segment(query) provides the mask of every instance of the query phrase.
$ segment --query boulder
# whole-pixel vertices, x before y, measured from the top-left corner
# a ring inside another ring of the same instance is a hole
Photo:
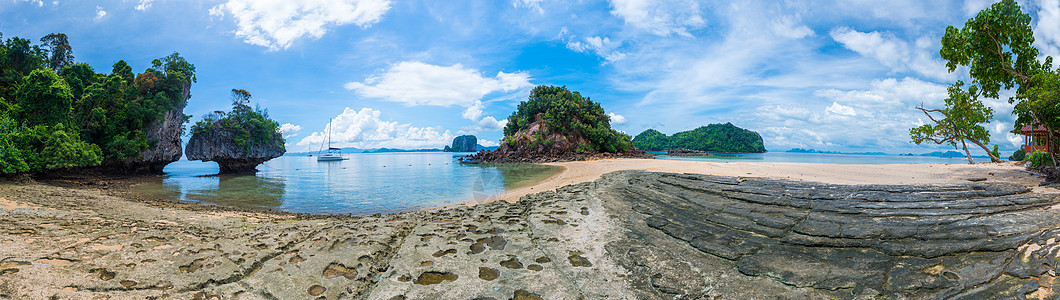
[[[477,151],[477,138],[473,135],[462,135],[454,138],[451,148],[450,146],[446,146],[444,150],[446,152],[473,152]]]
[[[195,134],[190,139],[186,148],[188,160],[212,161],[217,162],[221,173],[252,173],[256,171],[255,167],[260,164],[271,159],[281,156],[286,152],[283,139],[280,135],[275,135],[276,139],[257,145],[239,145],[234,142],[233,133],[218,126]]]

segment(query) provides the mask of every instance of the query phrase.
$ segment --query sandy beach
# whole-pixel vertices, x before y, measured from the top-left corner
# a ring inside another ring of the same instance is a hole
[[[974,298],[1051,298],[1060,287],[1051,266],[1060,247],[1060,200],[1054,189],[1037,187],[1040,178],[1013,164],[941,165],[849,165],[765,163],[716,163],[656,160],[603,160],[557,163],[566,170],[535,185],[512,191],[481,205],[363,217],[323,216],[245,211],[205,205],[140,199],[119,189],[54,182],[0,182],[0,274],[0,299],[116,299],[139,298],[182,299],[510,299],[801,298],[805,299],[884,298],[934,299],[960,296]]]
[[[545,164],[563,167],[563,171],[535,184],[511,190],[482,202],[505,201],[512,203],[517,201],[523,196],[533,193],[552,190],[563,186],[596,180],[606,173],[625,170],[637,170],[653,172],[682,173],[743,177],[756,177],[817,182],[835,184],[885,184],[890,185],[913,184],[942,184],[967,182],[968,178],[992,177],[996,180],[1002,180],[1032,186],[1036,185],[1040,180],[1022,173],[1023,167],[1013,163],[987,164],[894,164],[869,165],[849,164],[786,163],[747,162],[710,162],[651,159],[610,159],[606,160],[549,163]],[[1004,171],[1007,176],[995,171]]]

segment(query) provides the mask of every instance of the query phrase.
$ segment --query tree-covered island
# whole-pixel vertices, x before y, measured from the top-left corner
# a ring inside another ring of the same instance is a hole
[[[766,153],[762,137],[756,132],[738,127],[730,123],[724,124],[711,124],[687,131],[679,132],[670,137],[654,129],[648,129],[638,135],[633,139],[632,143],[636,148],[647,151],[663,151],[671,149],[686,149],[711,152],[742,153]]]
[[[599,157],[651,157],[633,146],[629,136],[610,127],[610,119],[599,103],[582,96],[579,92],[569,90],[565,87],[547,86],[542,85],[534,88],[526,101],[521,102],[515,111],[508,117],[500,147],[494,151],[482,151],[466,160],[489,162],[522,162],[576,160],[581,160]]]

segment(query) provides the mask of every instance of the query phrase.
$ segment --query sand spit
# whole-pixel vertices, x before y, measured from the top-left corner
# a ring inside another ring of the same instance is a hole
[[[616,171],[633,170],[656,172],[683,173],[728,176],[759,177],[840,184],[937,184],[966,182],[970,178],[987,178],[994,181],[1016,182],[1027,185],[1036,185],[1041,182],[1041,178],[1029,176],[1021,171],[1023,167],[1013,163],[991,164],[897,164],[871,165],[802,163],[730,162],[709,162],[653,159],[612,159],[608,160],[561,162],[544,164],[564,167],[564,171],[537,184],[512,190],[484,201],[483,203],[498,201],[516,202],[524,195],[551,190],[564,186],[598,179],[604,174]]]
[[[1014,168],[995,166],[935,184],[901,185],[834,185],[807,181],[630,171],[612,172],[595,180],[528,195],[516,203],[499,202],[430,212],[420,211],[373,217],[301,217],[296,215],[206,210],[131,201],[96,191],[43,185],[0,183],[0,197],[8,204],[0,214],[0,298],[31,299],[141,298],[204,299],[299,299],[317,297],[334,299],[549,299],[770,298],[1017,298],[1055,298],[1056,255],[1060,250],[1060,198],[1030,187],[1035,178]]]

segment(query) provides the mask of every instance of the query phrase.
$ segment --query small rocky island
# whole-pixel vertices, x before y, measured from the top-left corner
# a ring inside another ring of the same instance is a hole
[[[186,153],[189,160],[213,161],[218,163],[221,174],[256,172],[255,166],[282,155],[286,152],[284,145],[285,141],[280,132],[278,123],[270,119],[265,111],[250,109],[249,102],[251,95],[244,90],[233,89],[233,110],[227,113],[219,111],[206,116],[192,127],[193,133],[186,148]]]
[[[475,154],[461,159],[462,162],[494,162],[498,163],[517,162],[544,162],[569,161],[624,157],[635,158],[652,158],[653,156],[633,147],[630,136],[611,128],[609,117],[599,103],[594,102],[577,92],[569,90],[565,87],[539,86],[532,90],[528,100],[520,103],[516,112],[512,113],[504,130],[504,136],[498,149],[493,151],[481,151]]]
[[[477,142],[477,137],[473,135],[462,135],[453,139],[452,146],[446,146],[443,151],[446,152],[476,152],[478,147]]]

